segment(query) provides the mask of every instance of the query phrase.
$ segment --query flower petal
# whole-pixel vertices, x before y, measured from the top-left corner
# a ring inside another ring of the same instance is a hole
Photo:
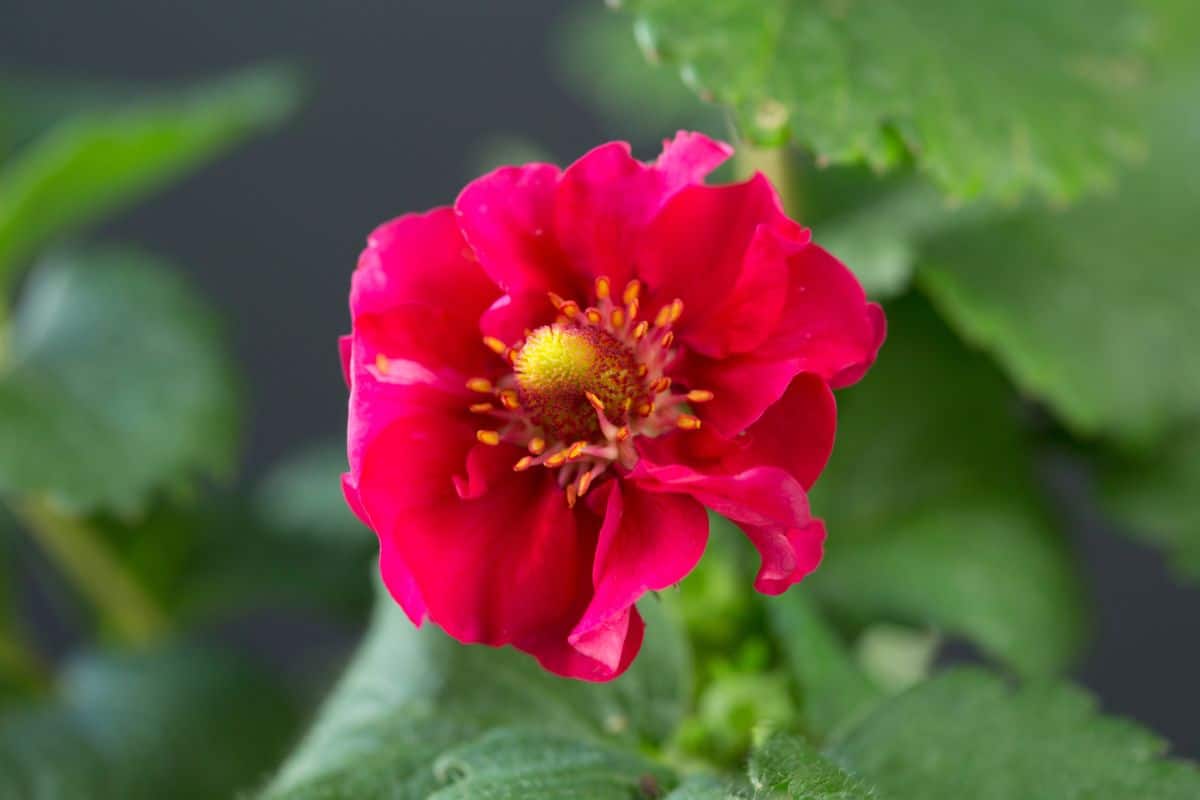
[[[685,312],[676,329],[685,343],[691,332],[705,327],[710,312],[720,307],[729,296],[741,273],[743,260],[759,225],[792,225],[783,214],[777,194],[763,175],[757,174],[745,182],[720,186],[688,185],[674,194],[648,226],[637,247],[636,260],[638,275],[646,285],[650,302],[644,307],[652,314],[660,305],[682,298]]]
[[[563,256],[554,236],[554,203],[560,172],[556,165],[536,164],[502,167],[469,183],[456,199],[455,208],[463,233],[476,254],[484,271],[496,284],[509,293],[542,290],[569,291],[568,273]]]
[[[805,492],[799,483],[786,471],[773,467],[757,467],[732,475],[704,474],[684,465],[654,463],[656,447],[652,441],[639,444],[640,461],[628,477],[646,491],[687,493],[708,508],[734,522],[743,530],[759,552],[762,562],[754,587],[762,593],[778,594],[813,571],[820,563],[825,535],[823,524],[811,517]]]
[[[713,359],[688,353],[671,370],[672,377],[684,386],[712,391],[714,399],[699,406],[696,412],[705,424],[726,438],[732,438],[740,434],[760,418],[767,409],[781,398],[797,372],[795,364],[784,361],[764,361],[753,355],[739,355],[724,359]]]
[[[631,278],[634,246],[640,232],[674,192],[689,184],[701,181],[708,172],[727,158],[732,150],[701,135],[681,133],[672,140],[664,142],[664,151],[656,161],[648,165],[634,158],[627,142],[612,142],[593,149],[564,171],[555,198],[555,229],[579,289],[586,291],[597,276],[608,276],[616,287],[621,287]]]
[[[657,591],[678,583],[692,570],[704,552],[708,534],[708,519],[703,507],[690,497],[643,491],[633,483],[611,482],[604,522],[600,532],[592,575],[595,593],[582,618],[571,633],[569,641],[586,653],[589,645],[604,644],[600,651],[589,654],[614,668],[623,649],[612,642],[612,621],[621,618],[646,591]]]
[[[621,675],[630,665],[639,651],[644,638],[644,622],[636,607],[631,607],[603,627],[582,638],[574,646],[563,639],[552,639],[545,642],[527,642],[519,646],[536,657],[545,669],[566,677],[594,681],[608,681]]]
[[[501,293],[483,271],[461,234],[453,210],[445,206],[423,214],[405,215],[378,226],[370,235],[352,279],[351,308],[353,316],[385,312],[401,305],[425,304],[444,309],[447,316],[468,329],[474,329],[474,321]]]
[[[848,268],[822,248],[814,244],[805,248],[789,260],[790,278],[785,308],[779,318],[780,324],[756,354],[762,360],[787,360],[795,363],[798,370],[819,374],[836,389],[857,382],[874,361],[886,335],[886,322],[881,308],[876,304],[867,302],[862,287]]]

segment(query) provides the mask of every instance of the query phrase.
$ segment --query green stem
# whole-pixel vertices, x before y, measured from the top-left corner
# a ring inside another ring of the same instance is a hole
[[[153,600],[124,568],[96,533],[83,522],[57,511],[46,500],[28,499],[15,506],[30,534],[76,586],[95,606],[117,634],[131,644],[143,644],[162,634],[167,626],[165,616]]]
[[[762,172],[774,185],[780,196],[785,210],[792,219],[802,220],[803,210],[798,181],[798,167],[795,157],[795,151],[785,146],[774,146],[760,147],[743,140],[738,145],[736,152],[735,170],[740,180],[748,178],[756,172]]]

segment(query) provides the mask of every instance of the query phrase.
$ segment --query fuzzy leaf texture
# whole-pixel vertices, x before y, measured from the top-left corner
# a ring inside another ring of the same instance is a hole
[[[558,737],[553,744],[564,762],[590,763],[610,779],[620,781],[639,741],[663,741],[681,721],[691,685],[690,656],[684,639],[664,610],[653,602],[645,604],[648,626],[654,630],[638,660],[622,678],[610,684],[591,684],[554,677],[517,651],[460,645],[430,626],[417,630],[388,596],[379,599],[372,628],[356,659],[318,715],[314,725],[264,795],[272,800],[331,797],[380,798],[424,798],[444,786],[454,774],[434,767],[461,762],[478,768],[496,748],[515,747],[516,734],[484,735],[512,725]],[[488,764],[479,780],[502,780],[496,764]],[[509,778],[521,769],[539,770],[528,764],[510,766]],[[556,780],[543,769],[539,780]]]
[[[829,755],[890,800],[1071,800],[1183,800],[1200,796],[1200,774],[1192,764],[1163,759],[1166,743],[1131,722],[1099,715],[1092,697],[1069,685],[1037,683],[1014,691],[1001,680],[980,670],[956,670],[935,678],[889,701],[827,750]]]
[[[744,134],[761,143],[780,144],[790,141],[811,149],[822,163],[864,162],[881,171],[911,159],[950,196],[1012,199],[1032,192],[1060,201],[1111,183],[1115,165],[1142,152],[1135,119],[1129,108],[1129,91],[1141,78],[1142,18],[1129,0],[1066,0],[1059,2],[996,0],[966,4],[939,0],[851,2],[836,0],[738,0],[698,3],[688,0],[625,0],[646,55],[676,65],[685,81],[702,96],[733,108]]]

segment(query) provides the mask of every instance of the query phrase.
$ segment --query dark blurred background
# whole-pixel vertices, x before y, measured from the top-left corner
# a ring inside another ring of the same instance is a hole
[[[549,34],[569,4],[539,0],[505,3],[470,0],[425,1],[210,0],[196,4],[119,0],[0,0],[0,69],[13,73],[144,81],[187,81],[266,59],[296,63],[306,70],[310,98],[297,118],[276,135],[266,136],[132,212],[102,232],[106,239],[137,241],[180,262],[226,316],[245,377],[250,418],[243,475],[251,477],[301,443],[338,437],[344,426],[345,394],[336,355],[336,338],[347,326],[347,281],[365,236],[375,224],[399,213],[450,203],[499,135],[533,140],[563,162],[615,133],[567,91],[553,68]],[[1171,740],[1179,754],[1200,757],[1196,677],[1200,675],[1200,642],[1195,635],[1200,590],[1183,587],[1169,574],[1159,556],[1118,536],[1083,502],[1079,476],[1052,465],[1046,475],[1052,489],[1075,501],[1065,523],[1083,559],[1096,606],[1096,637],[1077,676],[1099,694],[1106,710],[1139,719]]]

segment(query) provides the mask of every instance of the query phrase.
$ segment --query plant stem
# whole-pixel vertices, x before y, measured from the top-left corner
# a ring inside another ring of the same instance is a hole
[[[756,172],[762,172],[771,182],[778,192],[785,210],[792,219],[802,220],[803,211],[795,153],[792,149],[786,146],[759,147],[744,141],[737,144],[735,170],[740,180],[748,178]]]
[[[30,534],[73,583],[94,605],[116,633],[124,640],[133,644],[146,644],[166,630],[166,617],[154,601],[121,564],[95,532],[82,521],[63,514],[43,499],[27,499],[16,504],[16,508]]]

